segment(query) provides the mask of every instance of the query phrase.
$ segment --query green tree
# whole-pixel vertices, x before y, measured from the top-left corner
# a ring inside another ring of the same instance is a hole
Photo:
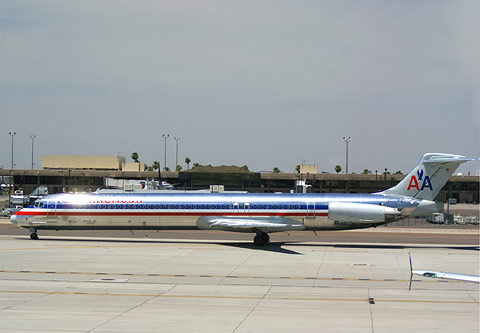
[[[300,173],[300,165],[297,165],[295,169],[296,173]]]
[[[182,170],[182,166],[181,165],[177,165],[176,167],[176,171],[179,172]]]
[[[158,161],[154,161],[152,164],[152,169],[154,170],[158,170],[160,165],[159,166],[159,162]]]
[[[131,155],[131,157],[134,162],[139,162],[139,159],[138,161],[139,156],[137,152],[133,152]]]
[[[275,173],[280,173],[280,169],[278,167],[274,167],[272,172]]]
[[[341,172],[342,170],[341,166],[340,165],[336,165],[335,168],[335,170],[337,174]]]
[[[167,171],[166,172],[170,171],[170,168],[167,166],[166,165],[163,169],[163,171]]]
[[[371,174],[372,173],[371,170],[365,169],[364,169],[362,173],[363,174]]]
[[[199,167],[200,165],[200,164],[196,162],[194,163],[193,164],[192,168]]]
[[[395,174],[402,175],[403,173],[399,170],[394,173]]]
[[[189,170],[189,165],[191,161],[192,160],[188,157],[185,158],[185,162],[187,165],[187,170]]]

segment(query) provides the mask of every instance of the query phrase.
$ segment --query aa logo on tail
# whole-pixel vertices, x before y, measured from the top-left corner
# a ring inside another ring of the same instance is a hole
[[[407,188],[407,191],[413,188],[414,188],[418,191],[423,191],[425,187],[426,188],[429,188],[432,192],[433,190],[432,185],[429,176],[425,175],[425,178],[424,175],[424,170],[417,170],[417,176],[413,175],[411,177],[409,184]],[[419,181],[423,181],[421,187],[419,187]],[[417,177],[418,175],[418,179],[417,181]]]

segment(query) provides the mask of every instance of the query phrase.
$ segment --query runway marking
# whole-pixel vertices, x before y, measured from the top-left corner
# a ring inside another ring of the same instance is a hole
[[[179,250],[189,249],[193,249],[198,250],[196,246],[200,246],[204,248],[208,247],[213,248],[217,247],[210,245],[197,244],[191,247],[183,247],[176,243],[170,244],[150,244],[128,245],[90,245],[74,246],[76,245],[69,246],[65,246],[47,245],[52,247],[26,248],[0,249],[0,251],[11,251],[46,250],[69,249],[94,248],[117,248],[138,247],[178,247]]]
[[[93,272],[69,272],[41,271],[19,270],[0,270],[0,273],[21,274],[46,274],[69,275],[83,275],[96,276],[100,275],[105,276],[120,276],[143,277],[157,277],[172,278],[176,277],[187,278],[206,278],[229,279],[257,279],[270,280],[268,279],[277,280],[306,280],[329,281],[357,281],[380,282],[409,282],[409,280],[393,279],[382,279],[360,278],[327,277],[300,277],[278,276],[249,276],[229,275],[225,276],[198,274],[171,274],[149,273],[137,273]],[[413,282],[444,283],[464,283],[461,281],[439,280],[435,280],[413,280]]]
[[[46,250],[69,249],[108,248],[134,248],[165,247],[178,247],[179,250],[226,250],[225,245],[229,246],[229,242],[218,244],[200,243],[196,243],[189,245],[185,244],[180,241],[175,242],[175,240],[165,239],[143,239],[142,238],[129,240],[128,242],[151,242],[150,244],[140,243],[134,244],[110,245],[60,245],[48,244],[44,247],[9,248],[0,248],[0,251],[15,251]],[[318,242],[318,244],[327,245],[332,248],[327,250],[329,253],[334,252],[345,253],[343,252],[362,253],[368,253],[368,251],[360,250],[335,249],[335,246],[342,245],[349,245],[346,243],[333,244],[322,242]],[[88,240],[94,242],[102,242],[102,238],[98,240]],[[457,254],[460,255],[478,255],[476,252],[471,254]],[[324,252],[319,250],[309,250],[312,252]],[[220,240],[213,240],[210,242],[223,242]],[[415,244],[404,245],[401,246],[411,246]],[[169,243],[157,243],[162,242],[165,241]],[[370,243],[367,245],[374,245],[374,243]],[[457,245],[461,247],[466,245]],[[249,242],[245,242],[245,244],[249,244]],[[456,246],[452,244],[448,246]],[[229,250],[234,250],[233,248]]]
[[[72,295],[95,296],[135,297],[148,297],[171,298],[186,298],[209,299],[238,299],[261,300],[282,300],[305,301],[337,301],[360,302],[367,302],[372,305],[373,299],[371,298],[334,298],[312,297],[286,297],[252,296],[232,296],[210,295],[189,295],[157,294],[136,294],[114,293],[75,292],[57,291],[35,291],[25,290],[21,291],[17,290],[0,290],[0,293],[11,294],[32,294],[55,295]],[[420,300],[412,299],[408,300],[402,299],[375,299],[374,302],[388,302],[411,303],[426,303],[449,304],[477,304],[480,302],[472,301],[459,301],[437,300]]]

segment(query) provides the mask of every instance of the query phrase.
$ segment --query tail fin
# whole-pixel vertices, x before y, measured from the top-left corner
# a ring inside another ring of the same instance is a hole
[[[479,159],[457,155],[437,153],[428,153],[423,156],[416,168],[409,174],[397,185],[380,193],[388,195],[399,195],[413,197],[420,199],[433,200],[461,163],[469,161],[477,160]]]

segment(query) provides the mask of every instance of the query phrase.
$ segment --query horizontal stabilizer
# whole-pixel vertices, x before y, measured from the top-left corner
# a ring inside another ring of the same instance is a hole
[[[445,154],[426,154],[423,159],[423,163],[438,163],[457,162],[462,163],[470,161],[476,161],[480,160],[479,158],[473,158],[459,155]]]

